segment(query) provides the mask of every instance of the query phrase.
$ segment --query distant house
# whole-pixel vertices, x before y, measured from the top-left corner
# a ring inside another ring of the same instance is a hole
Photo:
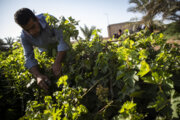
[[[123,31],[127,29],[128,29],[130,33],[135,32],[142,28],[143,24],[144,23],[136,22],[126,22],[122,23],[112,24],[108,26],[108,37],[111,38],[112,38],[115,33],[116,35],[120,28],[122,31]]]

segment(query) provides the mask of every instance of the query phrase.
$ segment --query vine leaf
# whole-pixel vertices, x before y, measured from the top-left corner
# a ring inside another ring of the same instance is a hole
[[[140,75],[142,77],[147,74],[150,70],[149,64],[144,60],[140,63],[140,70],[137,75]]]

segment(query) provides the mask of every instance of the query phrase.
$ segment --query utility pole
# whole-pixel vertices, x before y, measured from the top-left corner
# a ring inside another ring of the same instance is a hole
[[[110,38],[110,33],[111,35],[110,31],[111,33],[109,25],[109,20],[108,13],[105,13],[105,14],[107,18],[107,25],[108,23],[107,28],[108,35]]]
[[[105,13],[105,14],[107,18],[107,22],[109,27],[109,20],[108,13]]]

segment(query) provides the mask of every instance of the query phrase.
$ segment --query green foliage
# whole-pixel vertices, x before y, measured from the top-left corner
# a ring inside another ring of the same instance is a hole
[[[163,30],[163,33],[167,39],[171,39],[178,40],[180,39],[180,28],[179,30],[180,24],[178,22],[174,22],[172,23],[171,23],[167,25],[166,24],[166,29]]]
[[[140,70],[137,75],[140,75],[142,77],[147,74],[150,70],[150,68],[148,64],[147,65],[146,61],[141,61],[140,66]]]
[[[76,25],[78,25],[78,21],[74,21],[76,20],[71,17],[68,17],[67,19],[63,16],[60,17],[58,21],[58,19],[54,17],[49,15],[50,14],[45,14],[46,18],[46,20],[52,28],[53,27],[59,29],[61,29],[63,33],[63,39],[71,48],[72,46],[70,40],[70,38],[77,39],[79,32],[76,28]]]
[[[12,90],[13,88],[15,93],[16,93],[20,95],[23,95],[25,91],[24,90],[26,83],[32,78],[28,71],[25,69],[24,64],[24,60],[23,49],[20,44],[21,43],[15,43],[13,49],[12,54],[11,54],[1,61],[1,67],[3,70],[2,74],[6,77],[9,83],[9,85],[13,85],[8,87],[11,87]],[[17,89],[14,89],[15,87]],[[17,64],[18,62],[18,66]]]
[[[1,84],[0,93],[0,109],[1,107],[0,111],[1,113],[4,112],[1,116],[1,118],[10,119],[19,119],[16,117],[20,117],[22,114],[23,113],[26,100],[29,99],[29,93],[27,88],[26,87],[26,86],[28,83],[32,78],[32,77],[26,69],[25,70],[24,63],[23,49],[20,44],[21,43],[14,43],[13,46],[11,53],[7,52],[1,52],[0,55],[0,62],[1,60],[0,67],[0,86]],[[12,118],[10,117],[11,115],[12,117]],[[12,114],[15,113],[17,114]]]
[[[132,102],[134,101],[129,102],[131,101],[129,101],[125,102],[122,106],[122,107],[119,111],[120,115],[113,118],[113,120],[118,120],[122,119],[127,120],[142,120],[144,118],[143,114],[141,114],[137,113],[136,108],[136,104]]]
[[[57,86],[60,87],[61,84],[63,86],[61,91],[57,91],[53,93],[53,96],[45,96],[44,99],[43,103],[36,101],[28,101],[26,109],[26,115],[20,119],[27,119],[29,120],[34,119],[39,119],[50,120],[48,119],[57,120],[68,120],[70,119],[75,120],[80,119],[81,115],[86,113],[87,111],[86,107],[81,104],[80,104],[79,100],[81,97],[82,89],[76,89],[68,87],[67,82],[66,82],[68,78],[67,76],[61,76],[57,82]]]
[[[23,51],[20,43],[15,43],[11,54],[7,56],[3,53],[0,53],[0,57],[1,61],[0,68],[1,79],[5,79],[14,94],[10,94],[1,92],[0,99],[5,99],[7,95],[17,96],[17,98],[13,98],[12,101],[20,98],[23,107],[24,107],[27,102],[25,114],[21,119],[91,119],[99,120],[106,119],[133,119],[138,120],[143,118],[148,119],[152,118],[157,119],[166,119],[170,120],[175,118],[179,119],[179,107],[180,103],[179,98],[179,90],[177,86],[180,86],[178,79],[180,68],[179,46],[173,48],[171,45],[167,44],[163,34],[153,34],[148,35],[146,30],[129,35],[127,29],[125,32],[119,39],[119,41],[115,43],[107,41],[101,41],[97,30],[93,30],[93,37],[92,41],[85,41],[79,40],[76,44],[71,45],[70,40],[71,37],[77,37],[78,33],[75,26],[77,22],[70,17],[67,21],[64,17],[59,20],[49,17],[50,25],[63,30],[64,37],[71,47],[66,56],[62,64],[62,76],[59,78],[54,77],[51,70],[51,66],[54,61],[54,57],[48,57],[46,53],[40,54],[36,48],[35,51],[35,57],[38,61],[42,73],[47,75],[53,83],[48,93],[39,88],[35,83],[35,81],[29,73],[24,67],[24,60]],[[154,46],[158,46],[160,46],[160,50],[154,50]],[[20,110],[24,111],[23,108]]]

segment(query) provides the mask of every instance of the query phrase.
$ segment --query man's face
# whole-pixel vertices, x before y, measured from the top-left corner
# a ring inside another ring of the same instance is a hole
[[[40,33],[41,29],[38,19],[34,20],[31,18],[26,25],[23,25],[22,28],[27,32],[34,37],[37,37]]]

